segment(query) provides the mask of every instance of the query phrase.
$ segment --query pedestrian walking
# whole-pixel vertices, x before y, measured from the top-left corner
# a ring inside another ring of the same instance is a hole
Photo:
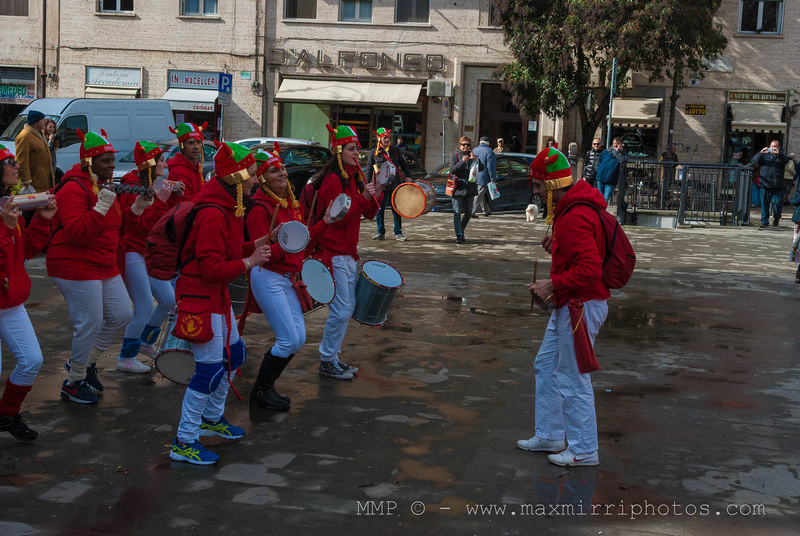
[[[456,184],[451,200],[454,214],[454,229],[456,237],[456,243],[460,244],[466,242],[465,235],[465,230],[472,216],[474,198],[478,191],[477,184],[469,181],[470,169],[479,162],[471,149],[472,144],[470,137],[462,136],[459,140],[459,148],[451,155],[450,175]]]

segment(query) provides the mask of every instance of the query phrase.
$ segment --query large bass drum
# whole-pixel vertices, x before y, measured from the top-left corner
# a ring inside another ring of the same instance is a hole
[[[427,181],[421,180],[417,180],[412,182],[405,182],[400,184],[394,191],[391,199],[392,205],[397,213],[406,218],[414,218],[429,212],[434,208],[436,200],[435,190]]]

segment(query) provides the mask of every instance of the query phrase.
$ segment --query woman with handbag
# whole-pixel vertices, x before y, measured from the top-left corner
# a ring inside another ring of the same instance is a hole
[[[455,183],[451,200],[454,213],[454,228],[456,236],[456,243],[465,243],[464,231],[472,215],[474,197],[477,193],[477,183],[469,181],[470,171],[477,163],[477,158],[471,151],[471,141],[469,137],[464,136],[459,139],[459,149],[451,156],[450,174]]]
[[[250,395],[250,406],[260,408],[282,411],[289,410],[291,399],[276,392],[274,384],[297,351],[305,344],[306,336],[303,309],[298,293],[304,291],[302,287],[298,289],[296,284],[304,259],[304,251],[289,253],[284,251],[276,239],[282,225],[289,222],[305,222],[304,211],[295,198],[284,164],[280,157],[280,148],[276,142],[273,152],[259,151],[254,155],[258,166],[257,173],[260,187],[252,197],[254,203],[246,218],[246,230],[249,237],[271,235],[270,260],[261,267],[250,271],[250,292],[270,325],[275,336],[275,343],[264,355],[257,378]],[[323,217],[309,229],[309,243],[315,243],[326,231],[330,222],[329,209]]]

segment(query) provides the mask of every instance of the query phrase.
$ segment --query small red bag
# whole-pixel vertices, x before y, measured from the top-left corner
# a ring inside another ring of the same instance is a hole
[[[211,323],[211,305],[209,296],[189,295],[183,295],[179,297],[178,306],[178,313],[172,333],[177,338],[194,343],[206,343],[213,339],[214,335]]]

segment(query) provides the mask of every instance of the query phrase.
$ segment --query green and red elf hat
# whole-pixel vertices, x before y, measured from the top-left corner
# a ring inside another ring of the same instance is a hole
[[[191,138],[197,139],[199,141],[203,142],[203,136],[202,132],[207,128],[207,122],[205,122],[199,126],[192,123],[180,123],[177,128],[169,127],[170,131],[177,136],[178,141],[182,148],[182,143]]]
[[[531,179],[535,178],[544,182],[544,185],[547,192],[547,206],[548,210],[547,223],[551,225],[553,212],[552,191],[572,185],[574,181],[572,175],[569,162],[565,155],[553,147],[550,147],[540,152],[531,164]]]
[[[392,131],[382,127],[377,130],[378,131],[373,131],[377,138],[380,140],[381,138],[390,136],[390,135]]]
[[[106,152],[111,152],[116,153],[111,143],[108,141],[106,132],[101,128],[100,134],[90,131],[85,134],[79,129],[75,129],[81,144],[79,150],[80,161],[84,165],[91,165],[91,159]]]
[[[361,147],[357,135],[353,127],[344,125],[340,125],[335,129],[326,123],[326,127],[330,134],[330,146],[331,150],[349,143],[355,142],[360,150]]]
[[[1,143],[0,145],[0,161],[2,161],[8,158],[15,159],[15,155],[3,145]]]
[[[276,141],[272,152],[261,149],[253,155],[258,165],[257,174],[259,177],[263,175],[271,165],[277,168],[284,164],[280,156],[280,146]]]
[[[159,145],[143,140],[139,140],[134,147],[134,160],[139,171],[147,169],[156,165],[158,158],[164,151]]]
[[[240,217],[244,216],[242,184],[250,178],[250,176],[246,169],[257,162],[254,157],[247,148],[237,143],[229,142],[222,143],[215,141],[217,151],[214,156],[214,162],[215,174],[224,182],[230,186],[235,186],[237,191],[236,206],[236,217]]]

